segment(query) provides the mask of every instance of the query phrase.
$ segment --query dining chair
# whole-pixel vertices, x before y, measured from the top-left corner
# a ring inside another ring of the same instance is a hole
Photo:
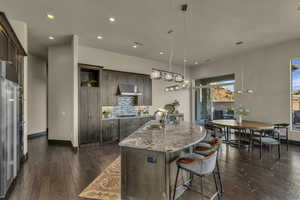
[[[251,145],[253,149],[253,143],[258,143],[260,146],[260,159],[262,159],[263,147],[264,146],[269,146],[269,147],[273,146],[277,146],[278,153],[278,157],[280,160],[281,154],[281,146],[280,137],[274,137],[274,129],[270,129],[272,130],[252,130],[252,135],[251,139],[252,139]]]
[[[209,198],[213,200],[217,196],[219,200],[220,198],[220,192],[218,186],[215,170],[216,166],[217,156],[217,151],[212,151],[209,155],[205,156],[199,154],[193,153],[184,156],[178,159],[176,163],[177,165],[177,170],[174,187],[173,196],[173,200],[177,199],[176,198],[177,184],[180,171],[181,170],[187,171],[188,172],[193,175],[195,175],[201,178],[201,184],[200,182],[201,191],[201,193],[200,191],[202,197],[207,197],[204,195],[203,184],[203,180],[202,180],[204,177],[212,175],[213,176],[216,192]],[[189,189],[192,189],[187,185],[183,185]],[[199,191],[195,191],[193,192],[197,192]],[[191,181],[193,180],[192,178]]]
[[[287,123],[277,123],[279,124],[274,124],[274,129],[277,131],[274,131],[274,137],[280,137],[281,140],[285,141],[287,150],[288,152],[289,144],[289,126],[291,126]],[[280,130],[285,129],[285,132],[283,132]]]

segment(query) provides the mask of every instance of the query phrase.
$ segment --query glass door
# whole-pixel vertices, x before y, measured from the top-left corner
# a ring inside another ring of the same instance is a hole
[[[225,75],[227,76],[209,78],[196,80],[195,101],[195,120],[197,124],[203,125],[212,120],[225,119],[234,119],[234,86],[235,82],[234,79],[234,75]]]

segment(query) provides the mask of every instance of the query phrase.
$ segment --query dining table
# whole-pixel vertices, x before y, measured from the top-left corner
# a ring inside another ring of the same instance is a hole
[[[270,130],[274,129],[274,125],[270,123],[256,121],[252,121],[244,120],[240,123],[233,119],[227,120],[213,120],[211,121],[213,124],[224,128],[225,132],[225,143],[235,146],[242,147],[246,147],[250,145],[252,136],[253,136],[254,132],[259,134],[260,139],[262,137],[266,130]],[[230,130],[232,129],[237,130],[237,133],[239,133],[239,139],[237,140],[231,140],[230,137]],[[250,133],[249,142],[242,141],[241,138],[241,133],[247,133],[246,130],[250,130]]]

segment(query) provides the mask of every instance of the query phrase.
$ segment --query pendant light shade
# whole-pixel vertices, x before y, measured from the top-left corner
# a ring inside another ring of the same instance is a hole
[[[173,79],[173,74],[171,73],[166,72],[164,75],[164,80],[167,81],[172,81]]]
[[[178,75],[175,76],[175,82],[180,83],[182,83],[184,81],[184,77],[183,76],[178,74]]]
[[[161,72],[157,70],[153,69],[152,70],[151,75],[151,79],[161,79]]]

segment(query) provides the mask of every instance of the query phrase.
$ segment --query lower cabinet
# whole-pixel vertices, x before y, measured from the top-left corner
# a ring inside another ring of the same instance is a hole
[[[101,129],[102,133],[102,141],[100,142],[104,143],[113,142],[119,139],[119,124],[118,120],[102,120],[102,125]]]
[[[118,140],[120,141],[122,140],[131,134],[146,123],[152,119],[148,117],[149,118],[138,118],[122,119],[102,120],[101,131],[101,143],[106,143],[113,142]]]
[[[152,119],[150,118],[137,118],[135,119],[121,119],[120,122],[120,141],[127,137],[142,126],[150,120]]]

